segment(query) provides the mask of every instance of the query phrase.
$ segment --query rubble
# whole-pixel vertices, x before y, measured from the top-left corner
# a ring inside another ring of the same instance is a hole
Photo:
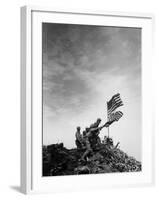
[[[76,127],[75,139],[75,143],[78,148],[70,149],[65,148],[63,143],[58,144],[54,144],[46,146],[43,146],[43,176],[50,176],[69,175],[92,174],[106,173],[121,172],[138,172],[142,170],[141,162],[138,161],[134,158],[129,156],[124,152],[120,149],[119,142],[115,145],[112,138],[109,137],[109,132],[108,133],[108,138],[106,135],[101,142],[100,133],[103,128],[107,128],[115,122],[119,121],[124,114],[120,111],[116,111],[117,107],[124,106],[120,96],[119,92],[112,97],[110,101],[107,102],[108,121],[102,125],[101,124],[102,119],[98,118],[96,122],[87,127],[81,132],[81,127],[79,126]]]
[[[142,167],[141,162],[138,161],[134,158],[129,156],[125,153],[119,148],[118,144],[116,145],[113,144],[113,140],[110,138],[105,138],[105,139],[100,145],[99,144],[97,149],[93,151],[93,155],[89,156],[86,161],[81,160],[81,158],[85,150],[83,149],[68,149],[64,147],[63,143],[58,144],[54,144],[47,146],[43,146],[43,176],[53,176],[66,175],[95,174],[102,173],[125,172],[137,172],[142,170]]]

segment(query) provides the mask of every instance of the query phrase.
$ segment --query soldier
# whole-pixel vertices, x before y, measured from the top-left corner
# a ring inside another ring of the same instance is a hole
[[[98,136],[100,132],[100,130],[106,125],[99,127],[98,127],[101,122],[101,120],[99,117],[96,122],[94,124],[90,125],[90,128],[86,128],[84,134],[83,139],[86,149],[86,150],[83,155],[82,158],[82,160],[85,160],[86,159],[88,155],[92,154],[94,147],[98,142],[98,144],[101,143],[100,140],[99,136]]]
[[[89,138],[92,147],[94,150],[95,146],[98,146],[96,145],[101,144],[101,141],[99,135],[100,131],[103,127],[103,125],[101,129],[99,128],[98,128],[101,122],[101,120],[99,117],[94,124],[90,125],[90,137],[89,135],[90,140]]]
[[[87,156],[91,154],[92,154],[93,150],[100,144],[101,144],[101,141],[99,136],[100,132],[104,127],[108,127],[112,122],[108,122],[104,124],[105,125],[99,127],[100,122],[101,124],[101,119],[97,119],[97,121],[93,124],[89,127],[91,128],[86,128],[85,133],[85,137],[84,135],[83,139],[85,142],[86,150],[83,155],[81,159],[84,160],[86,160]]]
[[[82,136],[80,131],[81,129],[78,125],[77,130],[75,134],[76,139],[75,142],[78,149],[79,149],[83,148],[83,141]]]
[[[95,123],[91,124],[90,127],[91,128],[97,128],[101,122],[101,120],[102,119],[98,118]]]
[[[83,142],[86,149],[86,150],[83,155],[81,159],[82,160],[86,160],[87,156],[93,152],[91,146],[89,139],[89,128],[86,128],[84,132],[83,133]]]

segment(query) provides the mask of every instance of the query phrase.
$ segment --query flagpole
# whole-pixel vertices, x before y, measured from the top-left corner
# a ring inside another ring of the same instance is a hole
[[[108,112],[108,101],[107,104],[107,121],[109,121]],[[108,131],[108,139],[109,137],[109,125],[107,129]]]
[[[108,139],[109,137],[109,125],[108,127]]]

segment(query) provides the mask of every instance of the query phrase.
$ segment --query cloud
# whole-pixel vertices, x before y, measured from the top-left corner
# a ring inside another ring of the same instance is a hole
[[[44,111],[44,139],[45,143],[51,143],[60,137],[69,147],[74,146],[74,129],[78,124],[84,127],[87,126],[100,116],[106,121],[106,101],[115,93],[120,92],[125,104],[123,108],[126,116],[121,123],[121,127],[113,128],[115,132],[119,131],[125,148],[133,152],[133,148],[129,148],[125,141],[131,139],[135,142],[134,137],[141,136],[140,123],[141,121],[139,111],[141,104],[141,30],[137,28],[105,27],[90,26],[61,24],[55,24],[43,23],[43,95],[44,103],[43,107]],[[132,132],[126,136],[123,132],[124,128],[127,132],[130,128],[132,121],[137,128],[137,130],[133,137]],[[136,156],[140,157],[140,144],[138,144]],[[67,133],[63,136],[63,127]],[[52,134],[55,129],[56,134],[52,136]],[[114,140],[120,139],[117,135]]]

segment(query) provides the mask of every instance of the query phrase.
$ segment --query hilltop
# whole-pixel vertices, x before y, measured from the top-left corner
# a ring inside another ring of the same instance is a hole
[[[101,143],[100,145],[86,161],[81,160],[81,156],[82,156],[85,150],[81,149],[73,148],[75,149],[68,149],[64,147],[63,143],[49,145],[47,146],[43,146],[43,176],[53,176],[65,175],[88,174],[108,173],[119,172],[134,172],[141,171],[142,167],[141,162],[137,161],[134,157],[129,156],[121,150],[118,146],[118,143],[115,147],[113,144],[113,140],[112,142],[110,138],[111,143]]]

